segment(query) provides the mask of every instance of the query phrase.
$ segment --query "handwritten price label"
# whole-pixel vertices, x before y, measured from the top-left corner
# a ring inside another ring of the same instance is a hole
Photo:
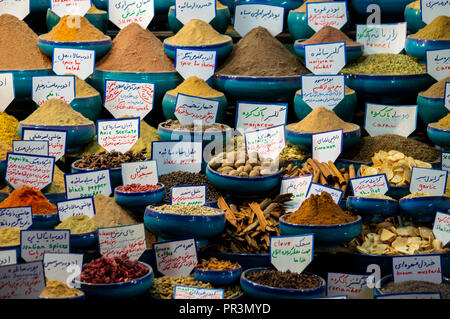
[[[17,154],[35,155],[44,156],[48,156],[49,154],[49,145],[48,141],[38,141],[20,140],[17,140],[13,141],[13,152]]]
[[[366,103],[365,122],[365,128],[370,136],[376,136],[384,134],[393,134],[408,137],[411,133],[415,131],[417,124],[417,105],[401,106],[385,105]]]
[[[69,104],[70,104],[75,97],[75,77],[68,75],[59,75],[57,76],[36,76],[32,77],[32,100],[40,106],[46,102],[51,99],[59,99]]]
[[[178,73],[185,79],[192,76],[196,76],[206,81],[215,73],[217,64],[217,51],[213,50],[192,50],[176,48],[175,63],[175,67]]]
[[[446,171],[449,172],[450,172],[450,152],[442,152],[441,155],[441,169]]]
[[[450,215],[445,213],[440,212],[436,212],[436,216],[434,221],[433,232],[436,238],[437,239],[442,241],[442,245],[445,246],[449,241],[450,243]]]
[[[404,48],[406,40],[407,28],[406,22],[402,23],[394,24],[384,24],[356,25],[357,29],[356,41],[364,45],[364,52],[367,54],[390,53],[397,54],[401,52]]]
[[[274,103],[260,103],[238,102],[237,101],[236,122],[235,127],[246,131],[250,131],[272,127],[286,124],[288,104]]]
[[[420,1],[421,13],[421,17],[423,21],[427,24],[431,23],[436,17],[444,15],[445,16],[450,16],[450,4],[448,1],[428,0],[422,0]]]
[[[110,169],[103,169],[99,170],[94,170],[84,173],[80,173],[64,174],[65,181],[66,193],[66,199],[72,199],[88,197],[92,197],[98,194],[102,194],[105,196],[109,196],[112,192],[110,174]]]
[[[45,287],[45,283],[44,270],[42,261],[36,261],[27,263],[17,264],[0,267],[0,299],[38,299]]]
[[[171,189],[171,204],[174,205],[183,204],[199,206],[206,204],[206,195],[207,185],[197,185],[195,186],[173,186]]]
[[[28,229],[32,224],[32,207],[12,207],[8,208],[0,208],[0,228],[7,227],[23,229]]]
[[[335,75],[345,66],[346,62],[346,47],[345,42],[337,42],[335,43],[318,44],[310,45],[305,45],[305,66],[316,75]]]
[[[0,112],[4,112],[9,105],[14,99],[15,95],[14,89],[13,74],[11,73],[0,73]],[[1,2],[0,5],[1,7]]]
[[[69,253],[70,247],[70,230],[23,230],[21,233],[21,257],[27,262],[39,260],[43,260],[44,253],[48,252],[55,253]]]
[[[84,16],[92,5],[91,0],[51,0],[50,3],[51,10],[55,13],[60,17],[67,15],[73,15]]]
[[[7,153],[6,174],[5,179],[12,188],[17,189],[25,185],[36,188],[40,190],[51,184],[53,180],[54,167],[55,161],[55,157],[45,156],[27,155],[23,154]]]
[[[156,161],[142,161],[144,162],[121,163],[122,173],[122,179],[124,185],[134,184],[135,183],[145,185],[155,185],[158,183],[158,179],[157,166]]]
[[[302,203],[305,199],[313,178],[313,175],[305,175],[307,176],[302,176],[286,178],[283,178],[281,182],[281,187],[280,194],[285,194],[292,193],[291,200]]]
[[[414,281],[425,281],[439,284],[442,282],[441,261],[441,255],[424,255],[422,256],[392,257],[394,283],[395,282]]]
[[[426,51],[426,67],[427,73],[431,75],[435,80],[440,81],[450,76],[450,49],[444,49],[442,50],[430,50]],[[447,97],[447,94],[444,95]]]
[[[155,87],[153,83],[138,83],[121,81],[107,80],[105,82],[105,97],[104,104],[106,109],[117,119],[126,116],[131,116],[138,117],[142,120],[153,108],[154,102],[154,89]]]
[[[69,280],[73,273],[68,271],[68,267],[72,265],[78,266],[81,272],[83,264],[83,254],[59,253],[45,253],[43,260],[46,280],[57,280],[65,283],[73,281]]]
[[[60,221],[63,221],[70,217],[75,216],[85,215],[90,218],[94,217],[95,213],[95,207],[93,197],[87,197],[85,198],[81,198],[63,201],[58,202],[57,205],[58,212]]]
[[[234,29],[243,37],[254,28],[261,26],[267,29],[273,37],[282,32],[284,19],[284,7],[256,4],[241,4],[235,6],[235,12]]]
[[[331,26],[337,29],[341,29],[346,23],[348,19],[347,14],[347,8],[346,1],[336,1],[332,2],[306,3],[306,14],[308,18],[308,26],[312,28],[316,32],[323,28],[325,26]]]
[[[175,0],[175,15],[178,20],[184,24],[188,23],[191,19],[199,19],[205,21],[203,22],[209,23],[216,15],[216,2],[213,0]]]
[[[202,163],[202,143],[200,142],[159,141],[157,142],[152,142],[152,160],[156,160],[158,175],[168,174],[175,171],[184,171],[196,173],[200,172]]]
[[[195,123],[201,122],[202,125],[206,125],[215,123],[218,111],[219,101],[191,96],[178,93],[180,94],[177,95],[176,106],[174,113],[176,117],[182,125],[187,125]]]
[[[256,152],[262,158],[270,158],[274,159],[278,157],[280,153],[286,145],[285,136],[285,125],[280,125],[269,128],[258,130],[253,131],[244,133],[245,139],[246,149],[248,154]]]
[[[103,256],[112,258],[113,257],[121,256],[125,254],[132,260],[138,260],[146,249],[146,245],[144,224],[136,224],[138,225],[121,226],[117,227],[103,228],[99,229],[99,242],[100,252]]]
[[[127,152],[136,143],[140,136],[140,120],[139,116],[134,118],[128,118],[112,120],[97,120],[97,143],[109,152],[116,151],[123,153]]]
[[[350,179],[351,186],[353,190],[354,195],[357,196],[372,194],[377,194],[384,195],[388,191],[389,187],[387,179],[385,174],[381,174],[377,175],[373,175],[365,177],[356,178]]]
[[[47,130],[43,130],[31,129],[23,128],[23,140],[38,141],[47,141],[49,147],[48,156],[54,156],[56,161],[60,159],[65,153],[66,149],[67,131]]]
[[[430,193],[436,196],[440,196],[444,194],[446,189],[447,178],[448,172],[444,170],[439,170],[424,168],[417,167],[413,167],[412,169],[410,185],[410,192],[412,193],[417,192]]]
[[[332,111],[345,97],[345,80],[343,75],[304,75],[301,77],[302,85],[301,96],[303,101],[313,109],[322,106]]]
[[[445,91],[444,96],[445,102],[445,106],[450,112],[450,82],[446,82],[445,85]]]
[[[110,21],[112,22],[121,29],[124,28],[130,24],[135,23],[139,24],[142,28],[146,29],[152,20],[154,16],[154,0],[108,0],[108,12]]]
[[[343,147],[343,129],[338,130],[320,133],[314,134],[312,136],[312,158],[316,159],[320,162],[326,162],[331,161],[333,162],[337,159],[341,152]]]
[[[224,289],[199,288],[195,287],[182,286],[176,285],[174,288],[174,299],[204,299],[202,300],[209,299],[224,299]]]
[[[311,183],[311,185],[307,194],[306,198],[309,198],[312,194],[319,195],[323,192],[328,192],[332,197],[334,202],[339,205],[343,195],[343,191],[339,189],[334,188],[315,183]]]
[[[169,241],[158,243],[154,243],[153,246],[156,258],[157,269],[164,275],[172,277],[188,276],[198,262],[197,255],[197,249],[195,239],[185,239],[187,240]]]
[[[30,0],[4,0],[0,2],[0,15],[6,14],[10,14],[16,16],[18,19],[23,20],[30,12]]]
[[[17,264],[17,255],[16,250],[2,250],[4,251],[0,251],[0,267],[10,265]]]
[[[313,250],[314,234],[307,234],[309,235],[297,236],[274,236],[270,238],[270,253],[271,263],[280,271],[289,271],[301,274],[313,259]]]
[[[373,299],[374,295],[374,289],[367,286],[367,280],[370,275],[347,274],[345,273],[334,273],[330,272],[332,273],[328,273],[327,286],[327,296],[340,296],[344,295],[351,299]]]
[[[69,73],[74,74],[80,78],[80,79],[84,80],[92,74],[94,70],[95,58],[95,51],[93,50],[74,49],[60,48],[55,47],[53,51],[52,70],[58,75],[63,75]]]

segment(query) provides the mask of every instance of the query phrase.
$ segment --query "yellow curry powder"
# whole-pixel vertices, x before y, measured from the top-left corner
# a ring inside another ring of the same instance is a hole
[[[77,297],[83,295],[83,292],[77,289],[73,288],[71,288],[66,284],[60,281],[56,280],[47,280],[46,287],[42,292],[39,297],[46,298],[64,298]]]
[[[298,8],[293,11],[298,12],[306,12],[306,9],[307,3],[321,2],[325,1],[323,0],[308,0],[306,1]],[[327,1],[334,1],[332,0],[325,0]]]
[[[186,24],[182,27],[176,35],[166,39],[165,42],[172,45],[207,45],[221,43],[229,41],[230,37],[222,35],[215,30],[213,28],[210,24],[198,19],[192,19]]]
[[[89,41],[94,41],[105,40],[110,37],[105,36],[102,32],[95,27],[85,18],[80,16],[71,15],[67,15],[62,17],[59,22],[49,33],[42,35],[42,39],[54,41],[78,42]]]
[[[0,141],[0,160],[6,160],[6,157],[8,152],[12,152],[12,146],[9,144],[2,141]]]
[[[101,14],[106,13],[108,12],[99,9],[95,7],[95,5],[93,4],[90,9],[85,13],[88,14]]]
[[[439,40],[450,40],[450,17],[446,16],[438,16],[430,23],[416,33],[410,36],[412,38],[424,39]]]
[[[441,119],[438,122],[432,123],[429,125],[436,128],[439,128],[445,130],[450,130],[450,114],[447,114],[446,116]]]
[[[15,246],[20,245],[20,232],[21,230],[17,228],[6,227],[0,229],[0,247],[11,246]]]
[[[4,142],[10,145],[12,145],[12,140],[20,140],[20,137],[18,135],[17,130],[19,123],[19,121],[14,117],[4,112],[0,112],[0,141]]]
[[[93,232],[99,228],[99,225],[94,221],[86,215],[81,215],[77,216],[72,216],[66,219],[54,228],[57,229],[69,229],[71,232],[71,234],[81,234]]]
[[[413,9],[420,9],[420,0],[416,0],[418,1],[411,2],[411,3],[406,6]]]
[[[100,93],[87,83],[75,75],[75,89],[76,93],[75,94],[76,98],[89,97],[94,96],[100,94]],[[74,75],[72,74],[65,74],[68,75]]]
[[[224,95],[223,93],[212,88],[202,79],[195,76],[191,76],[185,80],[179,85],[176,88],[166,92],[171,95],[176,96],[178,93],[206,98],[220,97]]]

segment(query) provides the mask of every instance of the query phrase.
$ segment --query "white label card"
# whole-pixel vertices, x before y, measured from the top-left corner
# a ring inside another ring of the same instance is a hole
[[[0,267],[0,291],[0,299],[38,299],[45,287],[45,282],[44,269],[42,261],[17,264]]]
[[[158,182],[158,178],[157,165],[156,161],[144,161],[140,162],[121,163],[123,185],[137,184],[148,185],[156,185]]]
[[[445,16],[450,16],[450,2],[449,2],[445,0],[420,0],[421,16],[423,21],[427,24],[431,23],[436,17],[444,15]]]
[[[450,112],[450,82],[446,82],[445,85],[445,91],[444,96],[445,102],[445,106]]]
[[[392,257],[394,283],[395,282],[414,281],[425,281],[439,284],[442,282],[441,261],[441,255],[417,255],[415,256]]]
[[[55,13],[60,17],[67,15],[73,15],[84,16],[92,5],[91,0],[50,0],[50,4],[51,10]],[[36,1],[32,0],[30,1]]]
[[[116,151],[123,153],[127,152],[136,143],[140,136],[140,120],[139,116],[134,118],[128,118],[112,120],[97,120],[97,143],[109,152]]]
[[[105,228],[100,228],[98,232],[100,252],[103,256],[111,258],[126,255],[132,260],[138,260],[146,249],[146,245],[144,224],[139,224],[135,225],[124,226]]]
[[[278,271],[289,271],[300,274],[310,264],[313,259],[314,234],[309,234],[308,235],[296,236],[272,236],[270,239],[270,258],[272,263]]]
[[[436,215],[433,226],[433,232],[436,238],[437,239],[442,241],[442,245],[445,246],[449,241],[450,243],[450,214],[448,214],[441,212],[437,212]]]
[[[19,140],[14,140],[16,141],[12,141],[13,145],[13,152],[17,154],[35,155],[44,156],[48,156],[49,154],[49,145],[48,141],[41,141]]]
[[[389,187],[387,179],[386,174],[380,174],[378,175],[373,175],[369,176],[350,179],[351,186],[353,190],[354,195],[357,196],[372,194],[376,194],[383,195],[388,191]]]
[[[0,267],[9,265],[13,265],[17,263],[17,254],[16,250],[4,250],[0,251]]]
[[[444,170],[439,170],[426,168],[414,167],[412,169],[410,185],[410,193],[420,192],[425,193],[429,193],[435,196],[440,196],[445,193],[448,174],[448,172]]]
[[[374,296],[374,289],[367,286],[367,280],[370,275],[349,274],[343,273],[337,273],[329,272],[327,278],[327,296],[340,296],[344,295],[351,299],[372,299]],[[378,281],[379,277],[375,280]]]
[[[356,25],[357,29],[356,41],[364,45],[364,53],[369,54],[389,53],[398,54],[403,50],[405,46],[407,31],[407,26],[406,22],[395,24],[384,24]]]
[[[174,290],[174,295],[173,299],[204,299],[202,300],[209,299],[224,299],[224,289],[201,288],[175,285]]]
[[[446,152],[442,151],[441,154],[441,169],[446,171],[449,172],[450,172],[450,152]]]
[[[49,149],[48,155],[55,157],[55,160],[59,160],[65,154],[66,150],[67,131],[43,130],[30,129],[24,128],[23,131],[23,140],[38,141],[48,141]]]
[[[302,203],[305,199],[313,178],[313,175],[307,175],[305,176],[299,176],[295,177],[283,178],[281,182],[281,187],[280,194],[285,194],[292,193],[291,199],[297,202]]]
[[[348,19],[347,14],[347,6],[346,1],[334,1],[331,2],[306,3],[306,11],[308,26],[312,28],[316,32],[323,28],[325,26],[330,26],[340,30],[344,26]]]
[[[4,112],[11,102],[14,100],[15,96],[14,88],[13,75],[12,73],[0,73],[0,112]]]
[[[43,260],[44,253],[69,253],[70,247],[70,230],[23,230],[21,233],[21,257],[27,262],[39,260]]]
[[[152,142],[152,160],[156,160],[158,176],[170,173],[174,171],[184,171],[196,173],[200,172],[202,163],[202,142],[159,141],[157,142]]]
[[[173,186],[171,189],[171,204],[174,205],[184,204],[189,205],[200,206],[206,204],[206,197],[207,185],[196,185],[194,186]]]
[[[34,1],[32,0],[2,0],[0,3],[0,15],[5,14],[10,14],[16,16],[18,19],[23,20],[30,12],[30,1]]]
[[[190,20],[195,19],[203,20],[204,22],[209,23],[216,15],[216,0],[175,0],[175,15],[178,20],[184,24],[188,23]]]
[[[426,67],[427,73],[431,75],[435,80],[440,81],[450,76],[450,49],[443,49],[441,50],[426,50]]]
[[[196,124],[207,125],[215,123],[218,111],[219,105],[219,101],[209,99],[186,95],[178,93],[176,103],[176,107],[174,113],[176,117],[182,125]]]
[[[258,153],[259,157],[263,159],[267,158],[276,159],[284,148],[286,144],[285,137],[285,125],[281,125],[268,128],[244,133],[246,148],[248,154],[253,153]]]
[[[102,169],[98,170],[94,170],[84,173],[80,173],[64,174],[65,181],[66,193],[66,199],[71,199],[88,197],[92,197],[98,194],[102,194],[105,196],[109,196],[112,192],[110,173],[110,169]]]
[[[333,200],[336,204],[339,204],[341,200],[344,192],[339,189],[329,187],[319,184],[315,183],[311,183],[311,185],[307,194],[306,198],[310,198],[309,197],[314,194],[319,195],[323,192],[327,192],[332,196]]]
[[[217,51],[213,50],[195,50],[176,48],[175,61],[175,67],[178,73],[185,79],[186,79],[192,76],[196,76],[206,81],[215,73],[217,64]]]
[[[70,104],[75,97],[75,77],[68,75],[57,75],[53,76],[36,76],[32,77],[32,100],[40,106],[50,99],[60,99],[66,103]]]
[[[332,111],[345,97],[345,80],[343,75],[301,75],[302,86],[301,95],[303,101],[313,109],[317,108],[322,106]]]
[[[343,129],[338,130],[313,134],[312,135],[312,158],[317,160],[320,162],[326,162],[330,161],[334,162],[339,156],[343,148]]]
[[[127,116],[139,117],[141,120],[153,109],[154,101],[154,93],[155,85],[152,83],[140,83],[110,80],[105,80],[105,91],[104,104],[106,109],[117,119]]]
[[[411,133],[415,131],[417,124],[417,105],[398,106],[392,105],[385,105],[366,103],[365,122],[365,128],[370,136],[376,136],[384,134],[393,134],[408,137]]]
[[[26,207],[18,207],[0,208],[0,228],[7,227],[22,229],[28,229],[32,224],[32,206]]]
[[[197,249],[195,239],[185,239],[187,240],[169,241],[152,244],[156,258],[157,270],[164,275],[172,277],[188,276],[198,262],[197,255]]]
[[[250,131],[272,127],[286,124],[288,104],[247,102],[237,102],[236,119],[236,123],[235,127],[238,129],[242,129],[246,131]]]
[[[121,29],[124,28],[130,24],[135,23],[139,24],[142,28],[146,29],[152,20],[154,16],[154,0],[108,0],[108,10],[109,20]]]
[[[58,75],[63,75],[69,73],[74,74],[82,80],[84,80],[88,77],[94,72],[95,56],[95,51],[93,50],[76,49],[60,48],[55,47],[53,51],[52,66],[53,71]]]
[[[7,156],[5,179],[9,185],[15,189],[17,189],[25,185],[36,188],[40,190],[44,188],[52,183],[55,163],[55,157],[8,153]]]
[[[75,279],[80,274],[83,264],[83,254],[61,253],[45,253],[43,259],[44,266],[45,272],[45,276],[47,280],[57,280],[62,282],[68,284],[72,281],[71,278],[74,278],[73,273],[74,270],[78,270],[79,272]]]
[[[284,19],[284,8],[277,6],[258,4],[240,4],[235,7],[234,29],[243,37],[254,28],[261,26],[267,29],[273,37],[282,32]]]
[[[95,207],[93,197],[85,197],[87,198],[70,199],[72,200],[61,201],[57,203],[57,207],[60,221],[63,221],[70,217],[75,216],[85,215],[90,218],[94,217],[95,213]]]
[[[335,43],[316,44],[310,45],[305,45],[305,66],[316,75],[334,75],[338,74],[341,69],[345,66],[346,62],[346,47],[345,42],[337,42]]]

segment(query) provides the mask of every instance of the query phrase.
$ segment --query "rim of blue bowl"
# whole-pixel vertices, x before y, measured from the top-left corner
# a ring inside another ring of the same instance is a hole
[[[59,219],[58,213],[54,213],[52,214],[32,214],[32,220],[42,221],[54,219]]]
[[[428,124],[427,129],[427,130],[440,132],[446,134],[450,134],[450,130],[447,130],[431,126],[432,125]]]
[[[70,237],[73,238],[71,237],[78,239],[85,237],[89,237],[93,235],[95,236],[98,232],[98,228],[97,230],[91,232],[78,234],[72,234],[71,232]],[[71,229],[66,229],[69,230]]]
[[[407,198],[401,198],[399,201],[400,204],[406,202],[423,202],[441,200],[446,200],[450,201],[450,196],[440,195],[442,196],[437,195],[435,196],[426,196]]]
[[[289,10],[289,14],[292,14],[290,13],[295,14],[302,15],[306,15],[306,12],[296,11],[295,10],[297,9],[291,9],[293,10]]]
[[[190,215],[180,214],[168,213],[156,210],[152,208],[149,208],[154,205],[148,205],[145,210],[144,215],[144,216],[148,216],[149,214],[153,214],[159,216],[166,216],[172,219],[180,221],[193,222],[202,221],[202,219],[206,219],[204,220],[209,221],[212,219],[216,219],[220,220],[221,219],[225,216],[225,212],[217,208],[209,207],[217,211],[221,212],[221,214],[211,215]]]
[[[34,69],[18,70],[1,70],[0,73],[6,73],[23,72],[28,72],[45,71],[50,71],[53,69],[51,68],[45,68],[41,69]]]
[[[409,41],[414,42],[418,44],[437,44],[446,45],[450,45],[450,40],[429,39],[417,38],[411,37],[411,35],[408,35],[406,41]]]
[[[244,76],[238,75],[218,74],[217,73],[213,75],[213,79],[222,80],[250,81],[261,82],[269,82],[273,81],[284,82],[297,82],[301,83],[301,75],[285,76],[269,76],[265,77],[255,76]]]
[[[288,294],[292,294],[297,295],[295,294],[301,293],[314,292],[314,291],[322,288],[326,289],[326,281],[321,277],[317,275],[308,272],[304,272],[303,274],[312,275],[319,279],[323,283],[319,286],[314,288],[306,289],[292,289],[273,287],[260,284],[254,282],[246,278],[246,274],[254,272],[260,272],[264,270],[274,270],[270,267],[258,267],[256,268],[251,268],[246,270],[242,272],[241,276],[241,280],[245,282],[245,283],[262,291],[272,293],[282,293],[283,295]]]
[[[237,273],[241,273],[243,270],[242,266],[240,264],[239,267],[233,269],[227,270],[207,270],[196,268],[194,268],[194,274],[197,273],[201,274],[202,275],[213,275],[217,276],[228,275],[234,275]]]
[[[444,103],[444,97],[440,98],[431,97],[427,97],[422,95],[420,95],[424,92],[420,92],[418,95],[418,99],[420,97],[421,99],[428,100],[435,102],[440,102]]]
[[[220,123],[216,123],[225,126],[225,130],[221,131],[221,130],[214,131],[210,130],[206,131],[200,131],[202,132],[192,130],[174,129],[167,128],[162,126],[164,122],[159,124],[157,129],[168,133],[176,133],[186,135],[194,135],[207,136],[219,134],[225,135],[226,133],[231,131],[232,129],[231,127],[225,124]]]
[[[293,213],[289,213],[284,215],[279,218],[279,223],[281,224],[282,223],[290,227],[297,228],[308,228],[312,230],[317,229],[326,229],[344,227],[352,226],[357,224],[362,223],[362,217],[359,215],[357,215],[357,219],[354,221],[344,224],[324,225],[308,225],[294,224],[284,221],[284,218],[289,216]]]
[[[286,136],[289,132],[289,135],[295,136],[306,137],[310,137],[314,134],[318,134],[316,133],[307,133],[299,132],[289,129],[286,125],[285,129],[286,133]],[[350,137],[354,135],[356,135],[361,132],[361,127],[358,125],[354,123],[350,123],[358,126],[358,128],[354,130],[346,132],[343,133],[343,137]]]
[[[355,201],[359,201],[376,202],[398,202],[398,200],[391,198],[393,199],[391,199],[373,198],[357,196],[348,196],[347,198],[347,202],[348,200]]]
[[[38,39],[38,43],[41,43],[51,45],[68,45],[72,46],[85,45],[103,45],[110,44],[113,42],[112,41],[111,37],[104,35],[108,38],[107,39],[91,41],[59,41],[49,40],[43,39],[41,34]]]
[[[178,75],[178,73],[176,70],[172,71],[152,72],[137,72],[123,71],[103,70],[99,69],[95,69],[93,75],[95,75],[97,73],[108,73],[112,75],[116,74],[125,75],[129,75],[133,77],[137,77],[145,75],[149,75],[148,76],[155,74],[162,75],[160,74],[174,75]]]
[[[280,169],[277,173],[269,175],[264,176],[252,177],[248,177],[230,176],[221,174],[211,169],[209,162],[205,170],[209,171],[208,170],[213,174],[227,179],[239,181],[243,181],[260,182],[266,179],[272,178],[277,176],[281,176],[283,172],[283,169]]]
[[[89,96],[77,97],[75,96],[71,103],[75,101],[84,100],[86,100],[94,98],[100,96],[100,94],[98,91],[97,94]]]
[[[88,124],[72,125],[47,125],[33,124],[29,124],[19,123],[19,128],[31,128],[57,130],[80,130],[89,129],[93,128],[95,131],[95,123]]]
[[[234,43],[231,37],[227,35],[222,35],[227,38],[227,40],[223,42],[213,44],[205,45],[178,45],[170,44],[165,41],[169,38],[167,38],[163,41],[164,47],[175,50],[176,48],[185,49],[214,49],[223,47]]]
[[[121,185],[114,188],[114,194],[118,193],[120,195],[128,197],[134,197],[139,196],[148,195],[160,192],[165,191],[165,185],[159,182],[156,184],[162,186],[162,187],[157,189],[145,191],[137,192],[125,192],[117,190],[120,187],[124,185]]]
[[[418,78],[424,78],[429,77],[428,73],[413,74],[399,75],[376,75],[362,74],[348,73],[344,73],[342,72],[343,75],[356,79],[372,79],[370,80],[378,79],[386,81],[393,80],[410,80]]]
[[[216,100],[223,98],[225,98],[226,100],[225,94],[223,92],[217,91],[218,92],[222,94],[222,95],[214,97],[204,97],[198,96],[198,97],[207,99]],[[177,95],[170,94],[169,91],[171,90],[168,90],[164,95],[164,96],[168,96],[172,97],[176,99],[178,94],[177,92]],[[222,124],[224,123],[219,123]],[[181,94],[183,94],[182,92]]]
[[[80,168],[75,166],[76,163],[81,161],[83,159],[78,159],[72,163],[71,168],[81,171],[87,171],[100,170],[97,168]],[[121,167],[117,167],[119,168],[107,168],[105,169],[110,169],[112,171],[117,171],[121,170]]]
[[[8,250],[19,249],[21,248],[21,244],[17,245],[3,246],[0,246],[0,251]]]

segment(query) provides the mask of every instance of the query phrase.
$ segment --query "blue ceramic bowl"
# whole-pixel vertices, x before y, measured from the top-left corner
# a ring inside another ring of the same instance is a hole
[[[33,12],[45,12],[50,6],[50,1],[46,0],[31,0],[30,3],[30,11]]]
[[[387,193],[385,195],[393,198],[398,200],[407,195],[410,194],[409,188],[409,184],[408,186],[395,186],[389,185],[389,189]]]
[[[287,126],[285,130],[286,134],[286,140],[294,145],[299,145],[304,147],[310,149],[312,144],[312,137],[313,133],[302,133],[290,130]],[[356,144],[360,140],[361,134],[361,129],[359,128],[356,130],[343,133],[343,149],[349,148]]]
[[[408,36],[406,40],[405,49],[408,55],[414,56],[424,63],[426,60],[426,51],[431,50],[435,50],[446,49],[450,48],[450,40],[439,40],[419,39]]]
[[[0,163],[0,183],[4,184],[4,180],[6,169],[6,160],[1,160]]]
[[[393,281],[393,277],[392,275],[388,275],[381,278],[380,283],[380,288],[375,288],[375,292],[374,290],[375,296],[380,296],[385,294],[382,290],[387,284]],[[443,277],[442,283],[449,284],[450,284],[450,282],[449,278],[447,278]],[[412,293],[416,291],[410,291]]]
[[[203,258],[208,259],[214,257],[220,260],[229,260],[234,263],[239,263],[244,271],[251,268],[262,267],[268,267],[271,265],[270,258],[269,254],[256,254],[234,253],[227,253],[207,250],[199,252],[199,258]]]
[[[168,11],[171,6],[174,6],[175,2],[175,0],[155,0],[154,3],[154,7],[155,13],[167,14]]]
[[[18,129],[18,133],[21,138],[22,136],[22,130],[27,128],[32,129],[62,130],[67,131],[66,149],[66,153],[71,153],[79,151],[82,147],[92,141],[96,133],[96,127],[94,123],[90,124],[76,125],[41,125],[27,124],[19,123]]]
[[[216,16],[210,21],[210,25],[218,32],[222,34],[226,32],[229,25],[230,25],[231,19],[230,11],[228,8],[216,9]],[[168,23],[171,30],[175,35],[184,25],[176,18],[175,14],[175,10],[174,6],[171,6],[168,12]]]
[[[343,120],[347,122],[351,122],[355,113],[357,106],[357,101],[356,92],[354,91],[351,93],[345,95],[344,99],[335,106],[333,110],[336,114],[339,117]],[[295,94],[294,103],[294,109],[298,119],[301,120],[305,118],[313,109],[303,100],[301,96],[301,92],[300,91]]]
[[[289,236],[293,235],[314,234],[314,242],[317,247],[336,247],[351,240],[359,235],[362,229],[362,220],[361,216],[358,216],[357,220],[346,224],[328,225],[301,225],[289,223],[285,221],[285,218],[291,214],[287,214],[279,218],[280,234]]]
[[[390,0],[355,0],[350,2],[350,6],[353,12],[358,14],[356,15],[362,17],[367,17],[371,12],[367,14],[367,7],[371,4],[375,4],[380,6],[383,19],[386,16],[391,16],[389,17],[395,16],[399,22],[399,18],[403,15],[404,10],[407,5],[413,1],[411,0],[398,0],[394,1]]]
[[[94,0],[92,1],[96,8],[97,7],[99,9],[103,10],[107,10],[108,8],[108,0]],[[157,0],[156,2],[158,2]]]
[[[93,121],[95,121],[100,118],[100,115],[103,107],[103,103],[100,94],[86,97],[75,98],[70,104],[74,110],[80,113],[85,117]]]
[[[237,100],[241,100],[267,102],[291,102],[295,94],[301,87],[301,75],[292,76],[270,77],[262,77],[242,76],[215,74],[213,77],[213,84],[216,89],[227,94]],[[264,91],[264,95],[260,93]]]
[[[421,15],[421,9],[415,9],[408,6],[406,6],[404,13],[404,18],[407,23],[407,28],[412,34],[415,33],[426,26],[426,23],[422,20]]]
[[[418,114],[421,120],[426,124],[434,123],[438,121],[449,113],[449,110],[445,106],[445,102],[444,98],[431,98],[423,96],[419,94],[417,98],[417,102]]]
[[[27,98],[31,97],[32,93],[32,77],[37,76],[46,76],[54,74],[51,69],[38,69],[34,70],[1,70],[0,73],[12,73],[13,75],[14,90],[15,94],[15,98]]]
[[[369,222],[378,223],[384,221],[386,218],[394,216],[398,212],[399,206],[398,201],[394,200],[383,199],[373,198],[368,198],[353,196],[349,196],[347,199],[347,209],[352,211],[356,214],[362,217],[363,222]]]
[[[78,249],[82,249],[97,245],[98,241],[98,232],[97,230],[92,232],[80,234],[71,234],[70,237],[70,247],[73,248]]]
[[[406,216],[411,217],[413,221],[418,221],[423,222],[430,221],[434,221],[435,217],[437,211],[441,211],[445,212],[450,209],[450,197],[444,196],[423,196],[425,197],[405,198],[399,200],[399,205],[402,215]]]
[[[166,194],[166,190],[164,185],[160,183],[157,184],[163,187],[158,189],[142,192],[122,192],[117,189],[117,186],[114,190],[114,197],[117,203],[122,206],[134,208],[144,208],[149,205],[155,205],[163,201]]]
[[[218,189],[235,196],[242,196],[255,195],[267,193],[279,186],[281,180],[282,172],[281,170],[274,174],[268,176],[256,177],[245,177],[229,176],[218,173],[210,168],[209,164],[206,169],[206,178]]]
[[[108,15],[106,11],[105,13],[91,14],[85,14],[85,18],[95,27],[104,33],[107,31],[108,21]],[[60,17],[50,9],[47,10],[46,21],[48,31],[51,31],[53,27],[57,25],[60,21]]]
[[[357,60],[358,58],[362,56],[364,47],[361,43],[357,45],[351,46],[346,46],[346,58],[347,64]],[[296,40],[294,44],[294,50],[297,55],[302,63],[304,64],[305,62],[305,44],[302,44],[303,40]]]
[[[446,130],[433,127],[429,125],[428,124],[427,130],[427,134],[429,139],[435,144],[441,146],[446,149],[450,149],[450,130]]]
[[[182,49],[193,50],[216,50],[217,62],[223,61],[229,54],[232,50],[233,46],[233,41],[231,37],[224,35],[227,39],[226,41],[221,43],[208,45],[192,45],[188,46],[180,45],[174,45],[168,44],[166,40],[164,40],[164,51],[170,58],[175,59],[176,53],[176,48]]]
[[[21,256],[21,245],[14,245],[12,246],[0,246],[0,252],[8,250],[15,250],[16,252],[16,260],[18,263]]]
[[[335,162],[335,166],[339,169],[344,168],[348,170],[350,165],[353,165],[357,173],[361,166],[361,165],[365,165],[367,166],[372,164],[372,162],[362,162],[349,160],[341,159],[338,158]]]
[[[46,55],[52,58],[53,54],[53,50],[55,47],[62,48],[74,49],[95,50],[95,57],[97,61],[103,56],[108,53],[112,46],[112,41],[109,36],[108,39],[96,41],[73,42],[65,41],[54,41],[42,39],[41,35],[38,40],[38,46],[41,51]]]
[[[149,272],[144,276],[140,278],[133,280],[125,282],[108,284],[95,284],[87,283],[76,281],[75,282],[80,284],[80,289],[85,293],[87,297],[115,299],[119,298],[121,299],[137,297],[146,293],[152,285],[154,279],[154,275],[152,267],[145,263],[139,262],[149,269]]]
[[[238,268],[230,270],[204,270],[196,268],[194,270],[194,279],[204,282],[208,282],[215,286],[215,285],[220,286],[230,285],[235,283],[239,278],[242,272],[242,267],[239,266]]]
[[[31,229],[48,229],[53,228],[60,223],[59,216],[56,212],[55,214],[41,215],[33,214],[32,217],[32,224],[30,228]]]
[[[154,92],[154,106],[159,105],[166,91],[173,89],[182,82],[182,77],[175,71],[169,72],[147,73],[119,72],[109,71],[95,70],[93,74],[86,81],[93,86],[100,94],[104,95],[105,79],[119,81],[140,82],[155,83]]]
[[[322,284],[318,288],[299,290],[301,289],[291,289],[279,288],[267,286],[253,282],[246,278],[247,274],[258,272],[265,270],[269,270],[272,268],[266,267],[262,268],[255,268],[249,269],[245,271],[241,274],[240,280],[241,286],[245,293],[254,298],[263,299],[300,299],[311,298],[324,297],[326,290],[326,283],[324,279],[316,275],[317,278],[321,280]]]
[[[176,108],[176,104],[177,96],[170,94],[166,92],[163,98],[162,103],[162,107],[163,113],[166,119],[172,119],[176,120],[176,117],[174,113]],[[221,123],[225,116],[228,104],[225,95],[223,95],[218,97],[206,98],[215,101],[219,101],[219,105],[216,120],[217,123]]]
[[[144,224],[148,230],[165,239],[177,238],[194,237],[200,241],[204,241],[211,237],[215,236],[221,233],[225,226],[225,215],[224,213],[217,215],[183,215],[160,212],[148,206],[145,211],[144,218]]]
[[[110,168],[111,187],[114,188],[118,186],[123,185],[122,178],[122,174],[121,167],[117,168]],[[71,168],[71,172],[74,173],[88,172],[94,170],[92,169],[83,168],[79,168],[76,166],[81,160],[81,159],[72,163]]]

